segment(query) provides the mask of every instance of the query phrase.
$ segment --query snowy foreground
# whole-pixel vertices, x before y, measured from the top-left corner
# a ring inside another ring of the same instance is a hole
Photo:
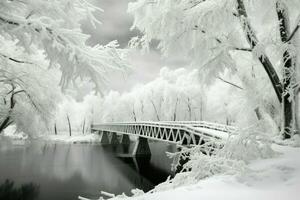
[[[283,199],[295,200],[299,200],[300,182],[300,148],[296,148],[284,146],[273,145],[273,149],[279,153],[275,158],[254,161],[249,164],[247,170],[242,173],[237,173],[234,175],[224,175],[226,174],[216,175],[202,180],[197,183],[183,186],[175,188],[174,186],[168,183],[163,183],[155,188],[153,192],[146,193],[138,190],[132,191],[136,194],[132,197],[127,197],[124,195],[120,195],[111,199],[154,200],[181,200],[185,199],[192,200],[236,200],[285,200]],[[83,200],[86,198],[78,198]]]

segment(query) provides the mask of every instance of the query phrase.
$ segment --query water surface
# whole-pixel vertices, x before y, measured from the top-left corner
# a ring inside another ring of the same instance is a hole
[[[173,152],[176,147],[160,143],[149,143],[153,156],[146,158],[133,159],[131,158],[121,159],[116,156],[115,149],[110,146],[106,146],[85,144],[72,144],[50,143],[39,141],[35,141],[23,144],[18,144],[4,139],[0,139],[0,184],[3,184],[6,179],[12,181],[16,187],[21,187],[22,184],[27,184],[25,188],[29,191],[34,190],[34,192],[38,191],[37,200],[70,200],[77,199],[78,195],[90,198],[99,198],[100,191],[104,191],[116,194],[120,194],[124,192],[130,196],[130,189],[137,188],[147,191],[153,188],[157,184],[164,181],[172,173],[170,169],[171,160],[165,154],[166,151]]]

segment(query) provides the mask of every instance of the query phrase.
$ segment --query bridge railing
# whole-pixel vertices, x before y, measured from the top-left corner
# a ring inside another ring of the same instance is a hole
[[[198,145],[202,140],[207,141],[211,141],[212,139],[223,140],[228,138],[229,128],[225,126],[215,126],[215,124],[211,124],[202,122],[188,122],[190,123],[182,122],[121,122],[117,123],[113,122],[111,123],[105,123],[92,126],[92,130],[98,130],[103,131],[120,133],[124,134],[135,135],[152,139],[162,140],[174,143],[182,143],[185,138],[188,140],[189,145]],[[161,136],[162,132],[167,131],[167,136]],[[159,133],[158,135],[156,132],[160,132]]]
[[[175,127],[173,126],[179,127],[183,127],[187,125],[193,127],[208,128],[208,129],[220,131],[225,132],[232,133],[237,131],[236,127],[228,125],[220,124],[212,122],[198,121],[160,121],[154,122],[144,121],[141,121],[137,122],[117,122],[103,123],[102,125],[146,125],[166,126]]]
[[[190,125],[194,127],[200,127],[207,128],[220,131],[227,132],[235,132],[237,131],[236,127],[230,125],[226,125],[213,122],[199,121],[160,121],[163,123],[179,124]]]

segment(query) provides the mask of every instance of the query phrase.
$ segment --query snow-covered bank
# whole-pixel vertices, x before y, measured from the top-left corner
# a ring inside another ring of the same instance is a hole
[[[27,140],[29,138],[28,135],[23,132],[22,132],[17,131],[17,129],[15,125],[12,125],[10,126],[5,129],[4,128],[3,135],[6,139],[7,138],[14,140]]]
[[[300,148],[296,148],[284,146],[273,145],[274,150],[280,153],[277,157],[268,159],[252,161],[247,167],[249,168],[246,171],[232,175],[216,175],[202,180],[197,183],[183,186],[175,188],[173,184],[164,183],[156,187],[154,191],[145,194],[138,191],[134,197],[127,197],[133,200],[162,200],[166,199],[179,200],[187,199],[192,200],[197,200],[201,199],[206,200],[254,200],[281,200],[285,199],[294,200],[299,200],[300,178],[300,161],[299,157],[300,153]],[[128,198],[123,196],[118,196],[114,198],[114,200]]]
[[[65,134],[63,135],[47,135],[40,138],[43,140],[53,142],[71,143],[99,143],[100,141],[100,136],[97,134],[90,134],[80,135],[76,135],[70,136]]]
[[[59,134],[55,135],[49,135],[51,134],[41,135],[30,139],[40,139],[49,142],[53,142],[72,143],[99,143],[100,141],[100,135],[96,134],[87,133],[83,135],[80,131],[80,133],[75,131],[72,134],[72,136],[69,136],[69,132],[64,131],[60,131]],[[13,125],[6,128],[3,133],[3,137],[12,140],[28,140],[29,136],[26,134],[22,132],[17,131],[16,127],[17,126]]]

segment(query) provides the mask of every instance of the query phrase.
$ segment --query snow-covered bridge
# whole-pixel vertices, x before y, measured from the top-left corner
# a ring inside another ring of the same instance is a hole
[[[129,139],[129,135],[138,136],[136,148],[134,148],[133,155],[146,154],[150,152],[147,139],[156,140],[164,142],[176,144],[184,146],[190,146],[201,145],[205,143],[218,143],[224,140],[228,137],[228,133],[235,131],[235,127],[226,125],[208,122],[200,121],[165,121],[163,122],[132,122],[110,123],[106,123],[94,125],[93,124],[91,128],[92,132],[98,132],[101,136],[101,142],[107,144],[129,144],[130,140]]]

